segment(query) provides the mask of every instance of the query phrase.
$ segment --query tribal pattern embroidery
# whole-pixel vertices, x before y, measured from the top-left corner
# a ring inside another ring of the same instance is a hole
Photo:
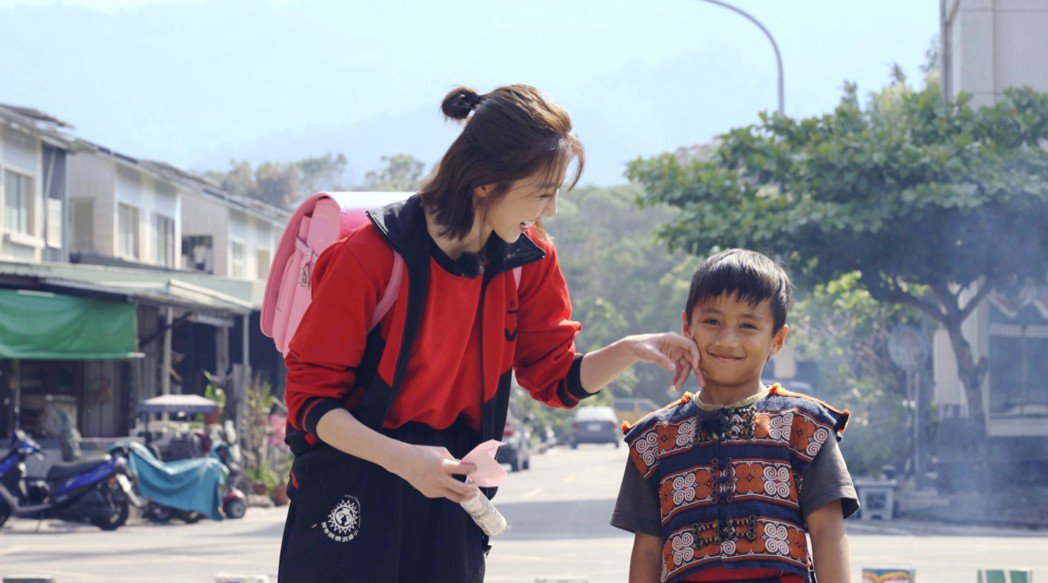
[[[748,517],[692,524],[671,534],[663,551],[662,580],[667,580],[688,569],[714,561],[731,562],[761,560],[781,560],[793,557],[807,557],[807,544],[804,531],[796,526],[769,518],[752,515]]]
[[[794,508],[800,508],[796,493],[800,488],[793,485],[797,478],[788,463],[769,460],[740,459],[721,461],[715,459],[708,465],[697,466],[684,471],[664,476],[659,485],[660,506],[662,523],[666,524],[671,518],[682,511],[707,505],[736,501],[757,500],[779,504]]]

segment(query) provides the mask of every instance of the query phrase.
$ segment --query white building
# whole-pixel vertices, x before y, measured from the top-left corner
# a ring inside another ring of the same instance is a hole
[[[966,321],[963,330],[971,346],[975,360],[988,359],[989,369],[983,393],[986,428],[988,436],[1008,439],[1048,436],[1048,386],[1043,382],[1048,375],[1048,284],[1043,280],[1024,289],[992,294]],[[1048,92],[1048,2],[1041,0],[940,0],[944,92],[953,99],[962,91],[973,95],[973,106],[988,106],[1000,101],[1007,87],[1029,86],[1038,91]],[[941,330],[934,338],[934,359],[936,402],[947,415],[966,415],[966,401],[947,334]],[[1048,454],[1041,439],[1024,442],[1023,449]],[[1019,442],[1012,439],[1013,449]]]
[[[38,432],[46,408],[58,404],[73,416],[85,437],[126,435],[140,400],[164,393],[202,393],[207,382],[204,372],[226,379],[240,405],[253,372],[280,388],[282,384],[282,360],[270,340],[261,335],[258,320],[269,265],[289,214],[260,202],[224,193],[208,180],[164,163],[138,159],[71,136],[71,125],[31,108],[0,105],[0,307],[7,317],[0,320],[0,433],[16,425]]]
[[[68,153],[82,150],[84,146],[66,132],[70,127],[67,123],[32,109],[0,104],[0,260],[33,261],[62,261],[67,259],[66,161]]]

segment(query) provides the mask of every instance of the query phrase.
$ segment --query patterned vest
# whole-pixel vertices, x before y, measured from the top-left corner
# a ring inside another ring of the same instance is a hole
[[[686,576],[712,567],[770,569],[806,576],[810,568],[805,523],[799,504],[799,492],[805,472],[827,439],[841,437],[849,415],[808,396],[791,393],[775,384],[766,396],[750,405],[704,412],[687,393],[680,401],[645,418],[629,430],[626,436],[631,458],[645,479],[654,481],[659,493],[663,548],[661,581],[682,581]]]

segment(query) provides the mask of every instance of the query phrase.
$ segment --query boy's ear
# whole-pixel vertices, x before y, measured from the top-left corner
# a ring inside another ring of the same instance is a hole
[[[686,310],[682,310],[682,335],[689,337],[691,336],[690,329],[690,324],[688,314]]]
[[[784,346],[789,333],[789,325],[784,324],[778,332],[773,336],[773,344],[770,355],[774,355],[781,351]]]

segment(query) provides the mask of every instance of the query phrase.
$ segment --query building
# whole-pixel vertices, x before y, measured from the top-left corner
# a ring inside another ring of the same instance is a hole
[[[1013,289],[993,291],[965,322],[963,331],[972,348],[975,361],[987,359],[989,366],[983,389],[984,426],[996,458],[1048,463],[1048,387],[1042,381],[1048,374],[1048,278]],[[941,0],[941,47],[944,94],[953,100],[961,91],[971,94],[973,107],[998,103],[1007,87],[1029,86],[1038,91],[1048,93],[1048,4],[1043,0]],[[947,333],[939,331],[933,339],[935,398],[943,418],[966,418],[968,409]]]
[[[229,195],[201,177],[160,162],[142,160],[72,136],[72,126],[35,109],[0,105],[0,295],[0,403],[0,433],[17,424],[36,431],[49,407],[68,411],[85,437],[125,436],[134,422],[137,402],[155,395],[173,393],[203,394],[210,375],[223,380],[234,403],[242,404],[248,382],[257,377],[280,387],[283,381],[283,363],[271,341],[260,334],[258,320],[269,263],[288,217],[286,212],[253,200]]]

